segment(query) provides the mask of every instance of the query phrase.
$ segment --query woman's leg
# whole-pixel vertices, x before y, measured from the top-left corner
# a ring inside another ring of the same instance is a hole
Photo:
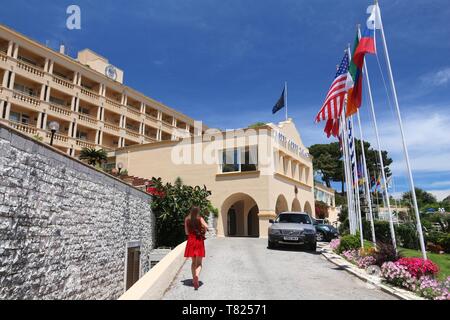
[[[202,263],[203,257],[196,257],[196,265],[195,274],[198,278],[199,277],[202,267]]]
[[[196,274],[196,257],[192,257],[191,259],[192,259],[191,269],[192,275],[193,280]]]

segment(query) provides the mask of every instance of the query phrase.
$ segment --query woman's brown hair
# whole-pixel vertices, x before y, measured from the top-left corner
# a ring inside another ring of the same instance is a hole
[[[199,219],[198,220],[200,210],[199,207],[195,206],[193,206],[190,211],[189,216],[188,214],[189,219],[189,223],[190,229],[196,231],[198,230],[200,226]]]

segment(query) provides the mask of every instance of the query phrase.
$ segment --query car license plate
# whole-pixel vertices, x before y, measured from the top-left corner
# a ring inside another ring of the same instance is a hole
[[[290,237],[286,236],[285,235],[284,240],[291,241],[298,241],[299,238],[297,237]]]

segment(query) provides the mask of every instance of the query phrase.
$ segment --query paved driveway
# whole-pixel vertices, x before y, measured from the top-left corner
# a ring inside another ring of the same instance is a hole
[[[200,276],[200,287],[197,292],[192,288],[190,266],[190,261],[186,262],[165,295],[163,299],[211,299],[215,300],[238,299],[290,300],[321,299],[393,299],[395,298],[358,279],[328,261],[318,253],[312,253],[297,249],[288,248],[280,250],[267,250],[267,240],[254,238],[217,238],[206,240],[206,257],[203,264],[203,270]]]

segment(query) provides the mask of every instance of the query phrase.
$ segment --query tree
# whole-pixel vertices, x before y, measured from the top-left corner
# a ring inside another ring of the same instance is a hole
[[[184,219],[194,205],[200,208],[200,214],[207,222],[210,210],[212,207],[208,198],[212,193],[205,187],[184,185],[179,177],[174,184],[168,183],[164,184],[160,178],[153,178],[147,190],[153,197],[151,205],[156,218],[156,246],[159,247],[163,246],[174,247],[183,242],[186,238],[184,228]]]
[[[427,206],[431,206],[437,203],[437,200],[435,196],[430,193],[429,193],[422,189],[416,187],[415,190],[418,208],[421,210],[425,209]],[[404,205],[411,206],[412,202],[411,191],[409,191],[402,194],[402,202]]]
[[[313,156],[313,164],[314,170],[320,171],[322,174],[322,178],[325,183],[327,187],[331,187],[331,181],[343,181],[343,163],[341,159],[341,155],[339,145],[336,141],[335,143],[325,144],[318,144],[312,145],[309,149],[310,154]]]
[[[315,216],[319,219],[323,219],[328,218],[328,212],[329,206],[325,203],[321,201],[315,201]]]
[[[87,148],[83,148],[80,153],[80,157],[79,155],[80,160],[86,160],[88,164],[94,166],[97,164],[101,165],[101,164],[107,160],[107,152],[103,149]]]
[[[332,181],[337,182],[341,182],[341,193],[344,194],[344,183],[345,179],[344,168],[344,164],[342,158],[342,153],[338,142],[335,142],[327,144],[317,144],[310,146],[309,151],[313,157],[313,164],[314,170],[322,172],[322,179],[329,188]],[[381,169],[378,151],[371,148],[371,146],[369,142],[364,141],[364,148],[366,157],[367,167],[369,178],[375,174],[380,175]],[[388,151],[382,151],[382,156],[386,175],[388,178],[391,174],[389,167],[393,161],[388,155]],[[361,147],[360,140],[356,139],[355,138],[356,150],[359,162],[359,155],[361,155]]]

